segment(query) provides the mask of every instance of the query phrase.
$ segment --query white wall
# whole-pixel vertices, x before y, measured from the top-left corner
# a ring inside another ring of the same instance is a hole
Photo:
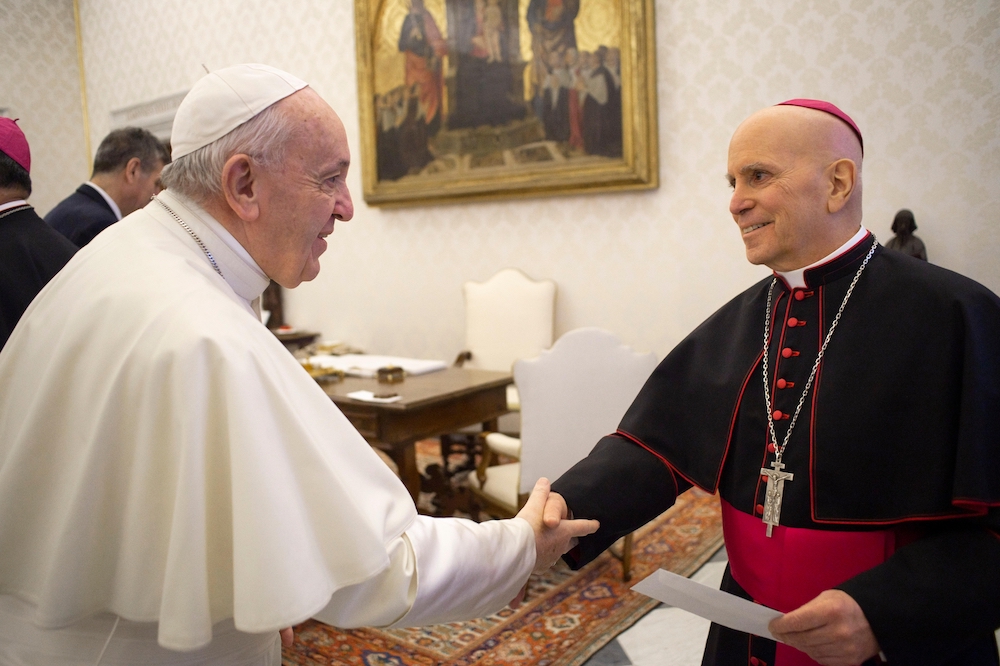
[[[587,324],[609,328],[635,347],[665,354],[700,320],[767,271],[748,265],[727,207],[729,193],[724,178],[728,140],[735,126],[753,110],[794,96],[831,99],[855,117],[865,135],[865,224],[885,241],[896,209],[911,207],[933,262],[965,273],[1000,292],[1000,5],[993,0],[718,0],[656,0],[661,187],[651,192],[391,210],[368,208],[362,200],[358,168],[348,180],[357,197],[355,220],[337,226],[320,278],[288,295],[289,318],[295,323],[379,352],[450,359],[463,343],[462,281],[483,279],[510,265],[558,282],[557,333]],[[85,66],[94,146],[109,129],[109,111],[188,88],[204,71],[246,61],[266,62],[303,77],[338,110],[346,125],[355,161],[359,160],[353,5],[347,0],[163,0],[159,1],[81,0]]]
[[[33,193],[29,200],[42,216],[77,188],[89,175],[83,123],[76,36],[72,0],[0,0],[0,108],[6,108],[4,115],[16,118],[29,143],[32,158],[31,171]]]

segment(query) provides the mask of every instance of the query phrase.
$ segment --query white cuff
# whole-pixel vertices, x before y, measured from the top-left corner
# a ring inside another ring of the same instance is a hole
[[[406,532],[416,557],[418,581],[416,595],[410,611],[392,626],[423,626],[477,618],[497,612],[514,599],[527,580],[535,564],[535,546],[534,531],[525,519],[517,518],[476,523],[470,520],[453,518],[433,518],[420,515]]]

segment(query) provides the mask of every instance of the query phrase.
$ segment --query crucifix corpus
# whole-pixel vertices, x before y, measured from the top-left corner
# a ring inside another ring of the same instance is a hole
[[[793,479],[793,474],[789,472],[783,472],[785,465],[778,460],[771,462],[772,469],[761,468],[761,473],[767,476],[767,484],[765,492],[765,500],[762,520],[767,526],[766,536],[771,537],[773,527],[779,524],[784,482]]]

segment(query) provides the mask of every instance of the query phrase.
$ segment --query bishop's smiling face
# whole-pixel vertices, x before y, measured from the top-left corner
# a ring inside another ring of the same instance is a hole
[[[825,256],[826,193],[824,173],[826,164],[813,146],[813,140],[797,121],[795,110],[784,107],[773,107],[753,115],[738,128],[730,142],[727,178],[733,190],[730,211],[742,234],[748,260],[754,264],[763,264],[775,270],[786,271],[801,268]]]
[[[319,258],[327,248],[326,237],[333,233],[336,220],[349,221],[353,215],[353,205],[346,181],[350,158],[345,129],[333,109],[312,90],[307,88],[285,99],[289,107],[287,111],[295,121],[297,128],[286,152],[284,163],[265,172],[266,208],[261,211],[269,220],[260,227],[266,230],[266,235],[257,246],[260,250],[251,253],[268,276],[286,288],[293,288],[302,282],[314,279],[320,271]]]

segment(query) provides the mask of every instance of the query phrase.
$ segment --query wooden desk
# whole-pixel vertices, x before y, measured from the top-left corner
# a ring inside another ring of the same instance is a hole
[[[493,422],[507,411],[506,387],[514,381],[509,373],[449,367],[444,370],[416,376],[409,376],[399,384],[380,384],[374,379],[347,377],[342,381],[322,385],[325,391],[369,443],[387,452],[398,466],[402,481],[416,502],[420,489],[420,476],[416,466],[415,441],[454,431],[470,425]],[[348,398],[346,394],[358,390],[369,390],[375,392],[397,392],[403,399],[393,403],[371,403]]]
[[[319,333],[306,331],[282,332],[274,330],[275,335],[289,351],[293,352],[300,348],[313,344],[320,335]]]

